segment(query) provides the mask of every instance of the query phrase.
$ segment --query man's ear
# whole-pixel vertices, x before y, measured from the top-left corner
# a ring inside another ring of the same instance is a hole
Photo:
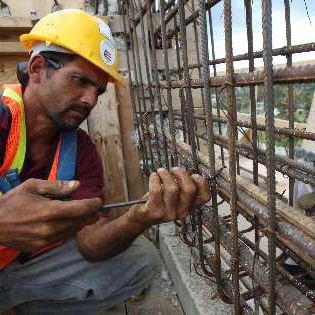
[[[37,56],[32,57],[29,62],[28,65],[28,70],[29,80],[35,82],[35,83],[39,83],[43,75],[46,70],[46,66],[44,58],[40,55],[35,55]]]

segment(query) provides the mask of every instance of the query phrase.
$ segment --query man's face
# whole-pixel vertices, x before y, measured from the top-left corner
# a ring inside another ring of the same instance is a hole
[[[97,103],[98,96],[104,92],[106,87],[108,78],[104,77],[104,72],[84,59],[78,56],[73,61],[66,63],[56,70],[51,68],[47,68],[38,87],[38,96],[42,107],[45,113],[59,130],[76,130],[82,122],[86,119],[91,111]]]

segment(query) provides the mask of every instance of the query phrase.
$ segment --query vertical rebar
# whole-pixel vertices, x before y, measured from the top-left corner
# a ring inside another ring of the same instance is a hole
[[[257,139],[257,131],[256,110],[256,106],[255,87],[251,86],[249,89],[250,97],[251,121],[252,127],[251,132],[252,138],[253,162],[253,181],[255,185],[258,185],[258,162]],[[252,5],[251,0],[244,0],[245,7],[246,11],[246,23],[248,46],[249,68],[249,73],[254,71],[253,42],[252,17]],[[255,240],[256,250],[259,250],[260,239],[259,230],[259,218],[256,216],[254,216]],[[254,296],[255,310],[256,314],[259,314],[259,297]],[[255,259],[254,261],[253,272],[255,272]],[[257,255],[253,256],[256,257]],[[253,286],[254,288],[254,281]]]
[[[189,138],[191,146],[193,166],[195,170],[198,170],[197,150],[196,141],[194,121],[193,114],[193,103],[191,90],[190,79],[188,64],[187,46],[185,22],[185,17],[184,0],[179,0],[179,13],[180,19],[179,23],[180,27],[180,34],[182,54],[183,68],[186,99],[187,118],[188,124],[188,128]]]
[[[211,45],[212,55],[212,60],[215,60],[215,49],[214,42],[213,25],[212,20],[211,7],[208,11],[208,15],[210,32]],[[219,97],[217,88],[215,88],[216,103],[217,115],[219,117],[221,116],[219,102]],[[224,151],[223,147],[220,147],[221,153],[221,157],[222,163],[224,166]],[[215,78],[217,76],[216,65],[217,64],[213,64],[213,74]],[[220,121],[218,124],[219,134],[222,135],[222,129]],[[210,96],[211,98],[211,93]]]
[[[132,59],[134,66],[135,83],[136,85],[135,91],[138,104],[138,110],[135,114],[139,113],[140,117],[139,121],[142,133],[143,145],[144,165],[143,164],[144,170],[146,173],[148,170],[148,162],[147,147],[145,139],[145,130],[142,117],[143,113],[141,105],[141,101],[140,92],[139,93],[140,86],[138,76],[138,70],[135,53],[134,40],[133,36],[137,36],[136,31],[136,29],[134,29],[130,37]],[[133,19],[132,14],[132,7],[128,6],[129,2],[127,2],[128,11],[130,11],[131,17],[130,17],[128,13],[128,24],[130,31],[132,28],[131,23],[131,19]]]
[[[182,112],[181,118],[183,133],[184,142],[187,142],[187,136],[186,123],[185,104],[185,99],[184,94],[182,88],[181,90],[180,88],[179,93],[181,108],[181,114]],[[178,79],[181,80],[182,80],[182,73],[181,68],[180,55],[179,50],[180,52],[179,43],[178,34],[176,31],[175,38],[175,43],[176,55],[178,74]],[[177,29],[177,18],[175,14],[174,19],[174,29]]]
[[[165,166],[168,170],[169,168],[168,154],[167,147],[167,143],[165,133],[163,115],[162,103],[161,96],[161,92],[157,68],[157,62],[155,42],[154,35],[154,31],[152,19],[151,4],[151,0],[147,0],[148,12],[147,10],[148,26],[150,35],[151,51],[151,58],[152,76],[156,87],[155,92],[156,98],[158,102],[159,114],[162,137],[163,150],[165,163]]]
[[[293,86],[294,85],[290,84],[288,85],[287,96],[288,116],[289,124],[289,128],[295,129],[294,128],[294,119],[293,115],[294,111],[293,94]],[[290,4],[289,0],[284,0],[285,10],[286,35],[287,46],[290,47],[291,45],[291,33],[290,10]],[[292,207],[293,205],[293,195],[294,183],[294,179],[290,177],[289,180],[289,203]],[[289,157],[290,159],[294,159],[294,137],[290,135],[289,140]],[[286,55],[287,61],[287,65],[288,67],[292,67],[292,57],[291,53]]]
[[[237,213],[236,177],[236,152],[235,148],[236,140],[236,127],[235,123],[236,119],[236,115],[235,92],[233,84],[233,79],[234,71],[233,67],[232,30],[231,0],[224,0],[224,18],[225,40],[226,68],[226,74],[227,80],[226,84],[227,88],[228,126],[228,137],[229,159],[229,175],[231,190],[231,198],[230,202],[231,214],[231,231],[233,239],[233,253],[231,267],[232,265],[233,296],[234,310],[235,314],[240,314],[240,303],[239,280],[239,259],[238,236]]]
[[[197,19],[194,19],[193,22],[193,26],[195,39],[196,55],[197,59],[197,63],[200,64],[200,55],[199,50],[200,52],[199,45],[199,39],[197,27]],[[204,115],[205,113],[205,104],[204,100],[203,89],[200,89],[201,98],[203,110]],[[195,14],[195,7],[194,0],[191,0],[192,15],[193,14]],[[199,139],[200,138],[196,137],[196,141],[198,150],[200,150],[200,146]],[[198,131],[198,127],[196,119],[194,119],[194,123],[196,131],[197,133]],[[198,77],[200,80],[201,76],[201,69],[202,68],[198,67]],[[194,113],[194,109],[193,107],[193,111]]]
[[[189,70],[188,65],[187,42],[185,23],[185,7],[184,9],[185,0],[179,0],[178,7],[179,5],[179,15],[180,19],[179,23],[180,27],[180,34],[182,54],[184,78],[185,89],[186,99],[186,104],[185,108],[187,112],[188,138],[191,146],[192,158],[192,163],[193,163],[191,172],[197,173],[199,168],[198,165],[197,150],[196,141],[194,121],[193,112],[193,103],[191,90]],[[196,225],[196,213],[194,209],[191,212],[190,216],[193,235],[193,242],[197,232]]]
[[[212,113],[212,105],[210,89],[210,74],[208,62],[208,39],[206,15],[205,0],[199,0],[199,14],[201,42],[202,70],[202,81],[204,85],[203,89],[205,101],[206,110],[207,132],[208,157],[210,172],[210,176],[214,178],[216,173],[215,166],[215,159],[214,136],[214,127]],[[211,193],[212,207],[214,223],[214,231],[213,236],[215,243],[215,248],[216,262],[215,266],[216,270],[214,273],[216,277],[216,281],[219,293],[221,293],[222,289],[221,267],[220,248],[219,226],[218,211],[217,198],[217,194],[216,185],[211,184]]]
[[[182,112],[181,118],[183,134],[183,138],[184,142],[187,142],[187,138],[186,117],[186,107],[185,103],[186,103],[184,94],[183,89],[180,89],[179,92],[180,101],[181,109],[181,114]],[[179,43],[178,32],[176,32],[175,35],[175,43],[176,55],[178,74],[178,80],[182,80],[183,77],[181,67],[180,52]],[[181,230],[183,237],[184,242],[189,245],[189,241],[187,235],[187,223],[185,219],[182,219],[181,222],[182,226]],[[175,14],[174,19],[174,28],[176,31],[177,27],[177,17]]]
[[[140,111],[140,120],[141,118],[142,122],[144,117],[145,125],[145,130],[142,131],[145,132],[145,136],[144,137],[142,137],[147,139],[150,157],[151,162],[151,166],[153,166],[154,165],[152,148],[151,142],[151,138],[149,128],[149,119],[147,114],[148,114],[146,106],[146,101],[144,91],[143,81],[142,74],[142,70],[140,60],[139,48],[137,32],[136,31],[136,25],[134,21],[135,16],[134,12],[134,8],[133,1],[130,1],[130,5],[132,20],[132,27],[134,31],[132,33],[134,36],[135,47],[136,53],[136,59],[139,77],[140,90],[141,92],[142,108]],[[151,174],[150,169],[147,164],[147,175]],[[142,111],[144,113],[141,115]],[[140,103],[138,104],[141,104],[141,100]],[[139,15],[142,16],[142,14]]]
[[[274,130],[274,106],[273,83],[272,37],[272,14],[271,9],[272,7],[271,0],[262,0],[262,14],[263,36],[263,46],[264,76],[265,74],[264,82],[265,110],[266,114],[267,142],[267,159],[266,163],[267,171],[267,179],[268,201],[269,215],[268,219],[269,223],[268,240],[268,254],[269,276],[269,312],[271,315],[275,314],[276,307],[276,226],[275,191],[275,153]]]
[[[157,156],[158,163],[158,167],[162,167],[160,148],[158,136],[158,135],[155,110],[154,103],[154,96],[152,90],[152,85],[148,59],[147,46],[146,36],[144,26],[143,16],[144,15],[140,14],[140,20],[141,32],[144,46],[145,46],[143,50],[143,54],[145,62],[146,73],[148,85],[149,97],[150,101],[151,117],[151,123],[153,123],[154,133],[154,139],[156,148],[155,152]],[[153,172],[154,171],[156,171],[155,163],[153,158],[152,165]],[[140,8],[141,5],[141,0],[138,0],[138,4]],[[148,135],[151,136],[151,134]]]
[[[168,42],[166,38],[166,34],[165,13],[165,5],[164,0],[160,0],[160,17],[161,23],[162,39],[163,51],[165,67],[165,76],[167,87],[167,102],[170,132],[172,140],[172,146],[174,157],[174,163],[177,167],[178,165],[178,156],[176,142],[176,138],[174,120],[174,115],[172,103],[172,96],[170,76],[169,71],[168,48]]]
[[[141,154],[143,165],[145,165],[144,149],[144,145],[142,141],[142,135],[140,129],[140,125],[138,117],[137,112],[135,97],[133,86],[133,84],[131,74],[131,68],[129,55],[128,48],[126,26],[126,15],[128,20],[129,20],[128,8],[127,6],[125,14],[123,16],[123,21],[125,33],[126,56],[129,75],[129,81],[131,100],[133,110],[134,118],[134,119],[136,127],[139,140],[139,146]],[[130,38],[131,43],[133,43],[132,38]]]

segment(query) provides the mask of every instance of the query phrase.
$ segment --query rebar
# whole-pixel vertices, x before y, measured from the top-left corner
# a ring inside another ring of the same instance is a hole
[[[208,154],[208,158],[210,170],[210,176],[214,177],[216,172],[215,165],[214,133],[212,114],[212,104],[211,100],[210,87],[208,82],[210,77],[209,68],[207,62],[209,53],[208,50],[208,38],[207,27],[205,1],[199,0],[200,19],[201,47],[201,51],[203,67],[202,68],[202,78],[204,85],[203,93],[205,105],[206,115],[207,136]],[[216,260],[215,269],[216,267],[215,273],[218,290],[220,293],[222,290],[221,268],[220,255],[220,243],[219,232],[218,228],[214,228],[213,236],[215,244],[215,250]],[[218,226],[218,212],[217,195],[216,186],[212,185],[210,188],[211,192],[212,208],[214,216],[214,220],[216,226]]]
[[[261,0],[263,50],[254,52],[257,34],[253,33],[253,0],[245,0],[241,2],[244,6],[247,47],[244,43],[246,53],[234,55],[232,34],[237,25],[231,0],[176,0],[155,2],[151,0],[132,2],[123,0],[124,16],[128,23],[127,59],[131,91],[131,98],[144,168],[148,175],[159,167],[181,166],[191,173],[198,173],[208,180],[212,200],[205,206],[191,211],[188,218],[176,223],[183,241],[193,249],[194,257],[205,277],[210,277],[217,285],[218,296],[224,301],[233,304],[235,314],[275,314],[280,311],[290,314],[311,314],[315,309],[315,293],[297,276],[288,272],[282,265],[290,256],[311,278],[315,278],[315,221],[313,217],[307,217],[304,210],[293,208],[295,180],[315,187],[315,158],[308,155],[303,156],[299,147],[301,140],[315,141],[315,133],[305,129],[303,124],[295,122],[294,111],[298,105],[293,95],[299,84],[315,84],[315,64],[293,64],[293,56],[300,53],[315,51],[315,42],[292,45],[291,31],[294,27],[289,0],[283,0],[283,15],[285,19],[285,47],[272,47],[272,11],[271,0]],[[285,85],[284,107],[281,120],[275,118],[275,97],[273,91]],[[224,58],[216,58],[216,52],[220,47],[216,36],[219,28],[224,30]],[[276,139],[286,140],[288,150],[285,155],[276,151]],[[221,260],[227,254],[230,265],[231,280],[223,270]],[[273,56],[284,56],[287,62],[279,68],[273,65]],[[247,67],[239,72],[234,71],[234,61],[246,61]],[[259,115],[261,92],[265,108],[265,117]],[[238,113],[238,107],[246,102],[247,113]],[[263,58],[263,68],[255,68],[257,58]],[[261,238],[268,239],[268,252],[261,244]],[[225,72],[218,73],[218,64],[225,64]],[[222,16],[218,19],[216,7],[219,3]],[[246,293],[241,290],[241,283],[246,283]],[[282,254],[276,257],[276,248],[281,249]],[[235,97],[240,90],[243,95],[241,99]],[[208,246],[214,246],[209,256]],[[295,158],[306,158],[308,163]],[[281,180],[281,174],[289,179]],[[130,65],[129,54],[134,64]]]

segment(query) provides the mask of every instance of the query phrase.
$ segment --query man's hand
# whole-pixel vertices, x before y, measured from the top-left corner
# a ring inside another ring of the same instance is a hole
[[[79,188],[79,181],[72,181],[68,182],[56,181],[52,182],[44,180],[30,179],[20,185],[0,198],[0,244],[9,247],[24,251],[31,251],[64,239],[71,235],[75,235],[80,229],[86,225],[95,223],[98,219],[101,202],[99,198],[74,201],[63,201],[55,199],[64,199]]]
[[[138,224],[143,227],[148,227],[154,224],[168,222],[177,219],[185,218],[191,209],[200,207],[205,203],[210,200],[210,194],[208,184],[202,176],[196,174],[191,175],[179,168],[172,168],[170,172],[162,168],[155,173],[152,173],[149,179],[149,191],[143,198],[149,199],[145,205],[136,205],[130,208],[128,213],[130,221]]]

